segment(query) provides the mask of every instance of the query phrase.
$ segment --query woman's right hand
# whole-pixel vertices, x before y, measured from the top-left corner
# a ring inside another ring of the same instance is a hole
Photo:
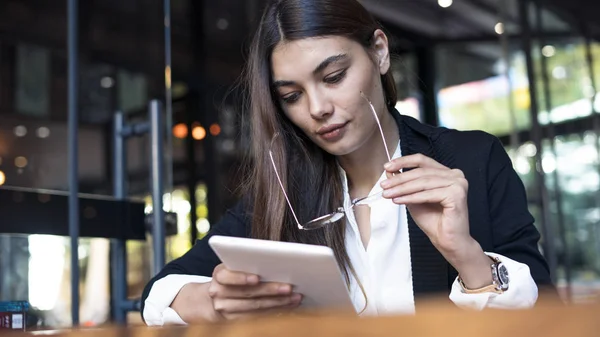
[[[208,283],[191,283],[184,286],[170,305],[186,323],[205,321],[211,321],[228,320],[291,310],[299,306],[302,298],[301,294],[294,293],[291,285],[283,283],[261,282],[258,276],[239,272],[230,271],[222,263],[214,269],[212,281]]]

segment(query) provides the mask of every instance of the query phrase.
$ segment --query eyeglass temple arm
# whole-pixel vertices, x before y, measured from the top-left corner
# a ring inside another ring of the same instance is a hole
[[[272,151],[269,151],[269,153],[270,159],[272,164],[279,184],[285,197],[286,201],[295,220],[299,229],[303,229],[303,226],[300,224],[298,219],[293,208],[286,192],[279,175],[273,156]]]
[[[382,127],[374,107],[371,102],[361,90],[361,95],[368,103],[377,123],[382,139],[385,149],[388,160],[389,161],[391,161],[391,157],[388,148],[382,128]]]

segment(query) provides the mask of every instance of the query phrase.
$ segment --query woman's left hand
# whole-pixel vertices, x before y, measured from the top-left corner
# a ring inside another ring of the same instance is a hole
[[[470,284],[476,287],[484,285],[491,281],[491,275],[489,271],[490,260],[484,253],[481,247],[471,236],[469,230],[469,220],[467,200],[468,182],[461,170],[449,168],[428,157],[421,154],[398,157],[385,165],[388,179],[381,183],[383,190],[383,197],[391,199],[397,204],[404,204],[417,225],[421,228],[441,254],[455,267],[462,276],[465,283]],[[399,174],[400,169],[412,169]]]
[[[467,253],[466,249],[473,247],[474,239],[470,236],[467,200],[468,183],[462,171],[449,168],[428,157],[421,154],[416,154],[397,158],[386,164],[385,168],[388,178],[380,184],[384,190],[383,197],[392,199],[394,203],[406,205],[413,219],[429,238],[437,249],[452,263],[454,259],[459,259]],[[412,169],[412,170],[399,173],[400,169]]]

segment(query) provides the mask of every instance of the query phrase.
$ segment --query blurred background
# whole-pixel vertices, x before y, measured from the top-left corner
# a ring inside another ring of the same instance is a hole
[[[151,232],[143,227],[141,236],[108,234],[125,207],[113,197],[116,192],[114,115],[120,111],[129,123],[147,120],[150,100],[159,100],[164,116],[164,179],[163,210],[176,217],[165,239],[165,258],[167,262],[185,253],[196,239],[201,238],[236,199],[237,167],[246,148],[240,124],[242,109],[236,85],[245,61],[248,43],[260,17],[265,0],[81,0],[76,11],[77,24],[69,24],[68,1],[46,0],[0,0],[0,235],[0,301],[23,300],[32,304],[31,324],[42,328],[71,326],[71,246],[67,232],[66,194],[69,190],[69,106],[77,113],[78,191],[95,202],[106,202],[106,207],[90,206],[81,198],[82,229],[76,256],[79,267],[79,323],[91,327],[122,320],[123,310],[129,323],[141,323],[135,302],[153,273],[154,253]],[[596,300],[600,294],[600,99],[597,94],[600,77],[600,3],[594,0],[362,0],[363,5],[379,19],[390,36],[394,59],[393,70],[399,91],[398,111],[426,123],[464,130],[477,129],[496,135],[503,143],[526,187],[532,213],[543,237],[540,243],[564,300],[579,303]],[[152,213],[152,164],[150,135],[142,133],[126,140],[126,204],[147,214]],[[130,309],[116,309],[115,281],[119,274],[113,255],[117,240],[126,246],[125,295],[133,303]],[[69,95],[69,29],[76,31],[76,90]],[[48,217],[44,206],[54,202],[56,214]]]

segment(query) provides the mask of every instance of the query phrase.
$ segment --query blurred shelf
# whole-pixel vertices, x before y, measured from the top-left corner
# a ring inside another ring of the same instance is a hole
[[[0,233],[7,234],[44,234],[62,236],[69,236],[68,204],[68,193],[64,192],[32,189],[26,188],[0,187]],[[110,197],[79,194],[80,237],[132,240],[146,240],[146,216],[144,212],[144,201],[120,200]]]

